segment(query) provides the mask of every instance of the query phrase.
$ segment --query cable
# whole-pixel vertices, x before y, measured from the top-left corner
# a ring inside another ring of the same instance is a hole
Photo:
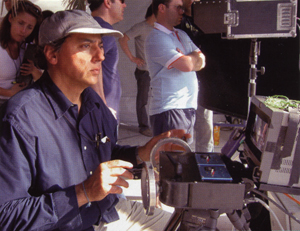
[[[273,96],[267,97],[265,101],[265,104],[270,107],[276,108],[284,110],[288,110],[289,107],[295,108],[299,108],[300,102],[300,101],[295,100],[291,100],[287,97],[282,95],[275,95]]]
[[[278,218],[272,209],[262,200],[256,197],[252,197],[254,198],[250,198],[245,200],[247,204],[248,203],[253,203],[258,202],[262,204],[273,216],[277,222],[281,230],[284,231],[284,229],[281,224]]]
[[[283,208],[285,208],[287,210],[289,209],[287,207],[279,196],[278,193],[274,192],[269,192],[275,197],[276,197],[278,201],[279,201]],[[292,223],[291,218],[292,217],[288,217],[289,226],[289,230],[292,230],[291,225],[291,221]]]
[[[293,201],[299,205],[300,205],[300,201],[296,199],[290,195],[286,193],[283,194]]]
[[[297,218],[287,210],[285,209],[280,205],[272,199],[259,191],[255,189],[252,189],[251,191],[259,195],[268,200],[278,207],[281,210],[293,219],[298,223],[300,224],[300,222],[298,218]]]

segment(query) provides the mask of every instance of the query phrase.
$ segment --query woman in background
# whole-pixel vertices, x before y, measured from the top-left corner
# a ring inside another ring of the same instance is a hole
[[[27,83],[23,82],[16,82],[17,77],[20,75],[25,75],[32,74],[33,80],[37,80],[41,75],[41,71],[35,67],[32,60],[28,60],[28,63],[21,66],[27,45],[34,40],[37,41],[37,38],[39,25],[42,19],[42,11],[38,6],[27,0],[18,1],[16,8],[13,7],[4,18],[1,24],[0,31],[0,101],[0,105],[9,98],[27,86]]]

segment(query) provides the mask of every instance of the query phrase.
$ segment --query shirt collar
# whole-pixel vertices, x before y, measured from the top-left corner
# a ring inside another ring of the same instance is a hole
[[[99,23],[101,27],[112,29],[113,29],[113,26],[102,18],[98,16],[94,16],[93,18]]]
[[[69,108],[74,107],[74,105],[63,93],[54,83],[50,77],[47,71],[45,71],[43,75],[40,79],[40,85],[44,93],[52,107],[53,110],[57,117],[58,118],[62,117],[69,109]],[[82,93],[82,104],[81,109],[82,111],[84,107],[86,111],[91,111],[95,106],[95,105],[99,108],[100,105],[97,97],[97,93],[96,93],[90,88],[86,88]]]
[[[173,30],[170,30],[165,27],[162,25],[156,22],[154,24],[154,28],[155,28],[167,34],[170,34],[176,31],[179,31],[177,29],[173,27]]]

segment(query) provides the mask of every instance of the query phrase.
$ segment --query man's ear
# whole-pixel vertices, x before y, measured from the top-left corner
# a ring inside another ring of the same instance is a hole
[[[47,45],[44,48],[44,54],[46,58],[47,62],[48,62],[53,65],[55,65],[57,62],[57,52],[59,51],[55,51],[53,46]]]
[[[110,0],[104,0],[103,3],[104,4],[106,8],[111,8],[112,1]]]
[[[166,7],[167,6],[163,4],[159,4],[158,9],[158,11],[163,13],[165,11]]]

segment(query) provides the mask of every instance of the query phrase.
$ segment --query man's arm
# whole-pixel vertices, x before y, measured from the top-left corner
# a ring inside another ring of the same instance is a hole
[[[145,64],[145,61],[134,56],[131,52],[128,45],[128,42],[130,39],[125,33],[124,36],[124,37],[118,39],[120,40],[118,40],[122,49],[129,59],[136,64],[136,65],[141,66]]]
[[[191,54],[181,56],[181,57],[171,64],[170,66],[175,68],[181,71],[186,72],[194,71],[198,71],[204,68],[206,64],[205,62],[205,58],[204,54],[200,51],[194,51],[190,53]],[[180,53],[183,53],[178,49],[176,50]]]
[[[200,70],[205,67],[205,57],[204,55],[197,46],[193,44],[189,37],[186,34],[186,39],[185,43],[190,44],[186,48],[187,50],[185,54],[176,46],[170,36],[164,33],[160,33],[155,31],[147,37],[145,44],[145,50],[147,59],[149,59],[150,63],[154,63],[159,64],[169,69],[174,68],[184,72],[196,71]]]
[[[24,132],[24,130],[19,131],[11,126],[8,122],[3,122],[1,127],[0,144],[0,183],[1,187],[0,194],[0,230],[51,230],[61,228],[61,230],[73,230],[81,226],[83,222],[78,208],[76,194],[74,185],[61,190],[57,185],[57,189],[53,188],[51,193],[40,192],[39,186],[35,184],[38,177],[38,172],[43,170],[37,168],[38,157],[36,153],[35,138]],[[95,205],[94,209],[98,210]],[[94,210],[89,211],[96,213]]]
[[[35,191],[34,186],[34,180],[37,172],[34,166],[36,158],[37,158],[31,145],[34,138],[31,139],[18,132],[7,123],[4,122],[1,127],[0,148],[0,183],[1,187],[0,194],[0,230],[43,230],[46,228],[57,227],[59,220],[63,214],[59,214],[61,206],[58,202],[61,200],[67,202],[68,200],[64,200],[62,194],[70,194],[66,192],[61,192],[61,196],[50,193],[41,195],[30,195]],[[69,200],[65,208],[67,213],[72,214],[71,210],[67,211],[71,202],[71,200]],[[72,203],[76,205],[76,200]]]

